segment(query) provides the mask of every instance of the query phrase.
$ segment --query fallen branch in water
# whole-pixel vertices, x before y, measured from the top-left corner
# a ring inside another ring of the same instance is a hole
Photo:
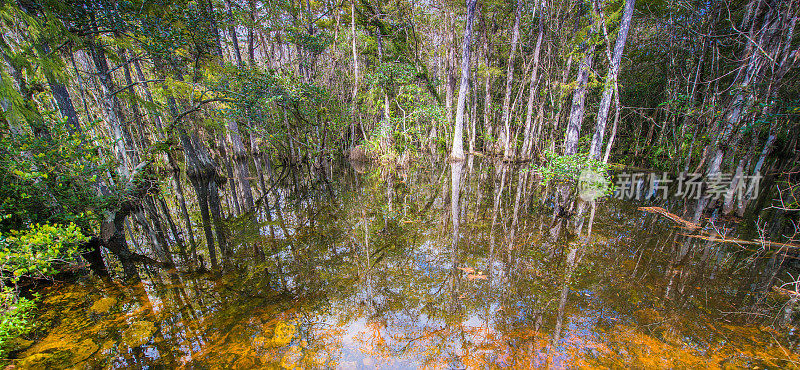
[[[774,286],[773,285],[772,290],[779,294],[791,297],[792,296],[800,295],[800,293],[790,290],[780,287]]]
[[[656,213],[660,214],[672,220],[677,223],[681,224],[684,228],[694,231],[700,229],[700,225],[684,219],[679,216],[675,214],[671,213],[665,209],[660,207],[638,207],[638,211],[639,210],[647,212]]]
[[[775,242],[763,240],[747,240],[732,238],[717,237],[702,235],[698,235],[680,234],[688,237],[701,239],[709,241],[734,243],[744,245],[772,246],[773,247],[786,247],[791,248],[800,249],[800,245],[796,244]]]

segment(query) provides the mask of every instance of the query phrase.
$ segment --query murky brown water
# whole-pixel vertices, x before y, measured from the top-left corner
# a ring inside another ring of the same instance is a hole
[[[752,252],[738,246],[684,236],[692,232],[661,215],[636,209],[654,203],[605,199],[593,204],[576,202],[571,211],[554,216],[553,189],[541,185],[519,168],[498,166],[484,159],[457,166],[441,163],[403,171],[349,165],[313,178],[286,175],[253,219],[231,221],[229,225],[237,255],[227,258],[225,274],[219,275],[142,269],[142,283],[128,286],[92,277],[43,289],[38,318],[46,328],[30,348],[17,354],[20,367],[135,368],[355,368],[636,367],[640,368],[791,367],[799,362],[792,330],[770,328],[772,311],[743,316],[757,299],[776,308],[787,299],[777,294],[759,295],[759,284],[768,278],[759,273],[771,254],[752,259]],[[689,220],[691,210],[677,200],[658,204]],[[735,224],[715,223],[727,236],[745,237]],[[265,253],[263,260],[253,255],[257,248]]]

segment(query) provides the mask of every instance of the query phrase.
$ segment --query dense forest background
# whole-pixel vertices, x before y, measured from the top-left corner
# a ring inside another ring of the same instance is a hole
[[[457,161],[468,155],[494,156],[509,162],[545,163],[557,160],[599,164],[610,163],[726,177],[732,182],[760,173],[776,176],[782,208],[794,211],[798,140],[800,39],[795,29],[800,12],[800,2],[771,0],[653,1],[423,1],[202,0],[198,1],[4,1],[0,1],[0,108],[0,217],[0,243],[6,313],[29,304],[17,295],[20,279],[47,275],[80,253],[102,271],[101,246],[120,261],[126,277],[137,275],[136,263],[172,264],[215,269],[235,251],[226,242],[224,219],[247,216],[269,191],[265,177],[272,166],[302,166],[311,172],[343,154],[353,159],[376,158],[384,164],[406,166],[424,155],[446,155]],[[130,249],[126,236],[132,229],[150,236],[154,252],[148,256]],[[729,196],[719,203],[700,205],[741,216],[749,206]]]

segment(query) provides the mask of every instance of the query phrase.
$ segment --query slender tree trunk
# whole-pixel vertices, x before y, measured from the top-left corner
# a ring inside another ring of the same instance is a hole
[[[620,25],[619,33],[615,43],[613,55],[611,59],[605,82],[605,86],[600,103],[597,118],[596,126],[589,153],[589,157],[599,160],[601,154],[602,146],[611,100],[619,71],[622,56],[625,43],[630,26],[631,21],[634,8],[635,0],[626,0],[625,3],[624,13]]]
[[[584,59],[579,67],[578,74],[576,78],[576,87],[573,95],[571,109],[565,137],[564,151],[564,155],[573,155],[577,153],[578,146],[578,142],[580,138],[580,132],[584,117],[585,105],[585,96],[588,79],[590,72],[594,54],[594,46],[589,46]]]
[[[213,163],[207,153],[195,137],[189,135],[181,128],[180,140],[183,147],[187,165],[187,174],[196,192],[198,201],[210,259],[211,260],[212,268],[216,269],[218,266],[217,256],[215,248],[214,237],[210,212],[209,207],[209,182],[213,181],[216,174]]]
[[[447,125],[450,125],[452,121],[452,115],[453,97],[455,80],[454,73],[455,55],[454,47],[455,41],[454,28],[452,22],[453,15],[448,12],[445,17],[445,28],[448,36],[447,41],[447,50],[445,54],[445,108]]]
[[[128,101],[128,105],[131,109],[136,127],[139,133],[137,141],[135,138],[133,143],[138,143],[138,150],[141,152],[145,152],[150,145],[149,135],[147,134],[138,102],[138,99],[132,78],[130,63],[127,57],[127,52],[124,48],[120,48],[119,53],[123,67],[125,82],[128,87],[128,93],[132,96]]]
[[[242,210],[243,213],[247,212],[253,208],[254,204],[250,181],[250,172],[248,160],[249,156],[242,140],[237,123],[234,119],[228,119],[228,136],[233,148],[233,154],[237,169],[237,181],[241,190],[243,199]]]
[[[235,29],[235,21],[234,16],[232,10],[232,5],[230,0],[225,0],[227,10],[227,14],[231,21],[231,23],[228,27],[228,32],[230,35],[232,41],[236,63],[238,68],[242,68],[242,60],[241,53],[238,41],[238,36]]]
[[[531,152],[533,145],[533,132],[534,130],[532,126],[533,117],[533,109],[535,100],[537,93],[537,89],[539,62],[541,46],[544,32],[543,23],[543,18],[540,18],[539,25],[539,31],[534,52],[533,70],[531,75],[530,84],[530,90],[527,104],[525,129],[522,149],[521,154],[523,158],[528,158],[531,156]]]
[[[141,66],[138,60],[134,60],[133,62],[139,81],[142,81],[145,98],[149,104],[154,105],[152,94],[150,90],[149,84],[141,68]],[[159,132],[159,134],[164,135],[161,115],[155,113],[151,110],[148,110],[148,114],[150,115],[151,119],[156,126]]]
[[[359,66],[358,62],[357,39],[355,24],[356,23],[355,0],[352,0],[351,5],[351,24],[352,46],[353,68],[354,77],[353,78],[352,105],[352,118],[354,123],[351,123],[351,134],[352,146],[355,146],[355,121],[357,120],[357,110],[359,83]],[[362,129],[362,135],[366,135],[363,131]],[[366,136],[364,138],[366,141]]]
[[[227,241],[222,222],[223,216],[220,204],[218,186],[216,178],[211,178],[208,183],[209,196],[208,201],[209,205],[209,209],[214,225],[218,243],[221,251],[226,256],[230,256],[231,251],[228,247]]]
[[[519,38],[519,24],[521,16],[522,0],[517,0],[513,27],[512,32],[511,48],[509,58],[507,65],[506,78],[506,87],[503,105],[504,141],[504,157],[507,159],[512,156],[511,145],[511,122],[510,101],[513,85],[513,79],[515,71],[515,65],[516,54]]]
[[[463,125],[467,91],[468,90],[470,66],[470,55],[472,36],[472,31],[476,4],[476,0],[466,0],[467,10],[467,15],[466,26],[464,34],[463,49],[461,67],[461,80],[457,105],[452,149],[450,157],[454,160],[463,160],[465,157],[463,149]]]
[[[249,7],[249,11],[250,23],[247,28],[248,58],[248,62],[251,67],[255,65],[255,39],[254,34],[255,20],[257,11],[255,3],[253,0],[248,0]]]
[[[42,68],[51,90],[51,92],[57,102],[60,113],[66,118],[67,126],[71,134],[76,134],[81,133],[81,128],[79,120],[68,91],[64,85],[55,77],[49,68]],[[50,54],[51,50],[49,44],[43,43],[41,46],[41,50],[44,55]]]
[[[119,104],[115,94],[116,87],[109,70],[103,47],[92,36],[86,41],[98,73],[102,95],[101,102],[101,107],[114,139],[114,151],[117,158],[120,162],[117,172],[125,178],[127,178],[132,167],[133,160],[128,153],[128,146],[130,142],[122,120],[119,116]]]
[[[608,163],[609,158],[610,154],[617,132],[618,125],[620,116],[620,108],[619,95],[617,90],[614,94],[615,98],[615,110],[614,121],[613,125],[609,139],[604,155],[603,159],[603,163]]]
[[[235,214],[239,215],[245,212],[240,202],[239,192],[232,165],[231,164],[231,159],[228,154],[227,148],[227,144],[225,141],[225,137],[220,134],[218,136],[218,148],[221,162],[224,164],[226,172],[226,176],[229,182],[229,187]],[[229,207],[231,202],[228,202]]]
[[[557,96],[555,98],[558,102],[556,111],[555,111],[552,119],[553,123],[550,131],[550,135],[548,135],[548,140],[551,144],[551,147],[554,151],[555,142],[554,138],[558,130],[560,130],[560,124],[564,111],[565,98],[560,91],[556,91]],[[570,74],[573,61],[573,53],[569,53],[566,65],[561,80],[561,86],[567,85],[566,84]]]
[[[747,115],[757,99],[756,84],[764,84],[758,79],[762,76],[762,72],[774,59],[782,61],[770,79],[768,86],[776,86],[783,77],[782,73],[785,59],[780,57],[787,55],[789,42],[781,49],[782,38],[776,37],[776,33],[784,30],[776,25],[782,23],[779,18],[788,16],[779,4],[771,7],[761,6],[760,0],[752,0],[751,5],[759,4],[750,21],[749,30],[746,35],[747,42],[741,67],[742,73],[735,79],[734,84],[737,92],[731,100],[724,118],[723,130],[716,136],[711,153],[708,171],[709,176],[718,174],[722,166],[722,161],[729,148],[735,146],[743,118]],[[791,40],[794,22],[790,22],[788,28],[790,33],[785,39]],[[770,98],[770,91],[761,97]],[[760,26],[756,27],[757,19],[762,21]]]
[[[484,44],[484,54],[486,66],[486,76],[484,82],[484,91],[483,114],[483,123],[487,138],[492,138],[493,124],[490,113],[492,104],[491,87],[491,83],[492,77],[488,67],[490,66],[487,43],[489,43],[488,39],[485,39]],[[490,146],[491,144],[490,140],[484,140],[484,150],[491,150]],[[485,33],[484,36],[488,36]]]
[[[761,171],[767,156],[768,156],[777,137],[777,120],[774,120],[770,128],[768,136],[763,148],[760,153],[752,172],[752,178],[756,178],[762,176]],[[740,200],[737,210],[737,215],[741,217],[743,216],[748,204],[756,190],[757,183],[753,180],[747,186],[745,192]]]
[[[477,122],[477,75],[477,71],[472,71],[470,74],[470,116],[469,121],[470,125],[469,136],[469,152],[474,154],[475,149]],[[478,63],[478,58],[477,54],[474,62],[476,66]]]
[[[171,169],[172,176],[176,191],[177,201],[180,208],[181,214],[186,224],[186,228],[189,239],[191,251],[190,251],[194,260],[197,261],[196,254],[197,245],[195,239],[193,227],[186,204],[183,187],[180,177],[180,169],[171,151],[170,150],[167,154]]]

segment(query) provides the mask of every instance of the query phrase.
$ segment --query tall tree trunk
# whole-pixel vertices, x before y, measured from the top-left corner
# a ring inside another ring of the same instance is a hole
[[[470,55],[472,36],[472,31],[476,4],[476,0],[466,0],[467,12],[467,17],[464,35],[463,48],[461,67],[461,80],[457,105],[452,149],[450,157],[454,160],[462,160],[465,158],[463,148],[463,125],[467,91],[468,90],[470,66]]]
[[[611,100],[618,75],[624,47],[631,21],[634,8],[635,0],[626,0],[623,16],[620,25],[619,33],[615,43],[613,55],[610,62],[605,82],[605,86],[600,103],[597,118],[595,132],[593,136],[589,153],[590,158],[600,159],[603,139],[605,132]]]
[[[569,120],[567,126],[564,147],[564,155],[573,155],[577,153],[578,146],[578,142],[580,138],[580,132],[584,117],[585,105],[585,96],[588,79],[590,72],[594,54],[594,45],[587,48],[584,58],[579,67],[578,74],[576,78],[576,87],[573,96]]]
[[[225,166],[226,176],[229,181],[230,193],[232,200],[234,210],[232,213],[239,215],[245,212],[240,203],[239,191],[235,177],[233,168],[231,164],[231,159],[228,153],[226,139],[221,133],[218,136],[218,150],[221,158],[220,159],[224,166]],[[230,201],[228,204],[230,209]]]
[[[194,260],[196,261],[196,253],[197,245],[195,239],[193,227],[186,204],[183,187],[180,177],[180,169],[171,151],[167,153],[171,171],[176,191],[177,200],[181,213],[185,223],[190,245],[190,252]]]
[[[123,67],[125,81],[128,93],[131,95],[128,101],[128,105],[131,109],[136,127],[139,133],[138,140],[134,139],[134,143],[138,144],[138,150],[141,152],[145,152],[151,144],[143,122],[141,111],[139,107],[138,98],[134,85],[129,61],[127,56],[127,52],[124,48],[120,48],[119,53]]]
[[[255,64],[255,39],[254,34],[255,20],[257,11],[255,3],[253,0],[249,0],[248,3],[250,9],[249,10],[250,23],[247,28],[248,58],[248,63],[252,68]]]
[[[511,49],[509,55],[509,59],[507,64],[506,79],[506,85],[503,106],[504,140],[504,157],[507,159],[512,156],[511,147],[511,119],[510,104],[515,66],[516,53],[519,39],[519,24],[521,16],[522,0],[517,0],[516,5],[514,23],[512,31]]]
[[[533,71],[532,72],[530,82],[530,90],[527,104],[525,129],[521,154],[523,158],[529,158],[531,155],[531,150],[533,146],[533,132],[534,130],[532,126],[533,120],[533,109],[535,100],[537,93],[537,87],[538,75],[540,52],[544,33],[543,22],[543,17],[541,17],[539,23],[539,31],[536,44],[534,51]]]
[[[448,35],[446,48],[445,59],[445,114],[447,125],[451,124],[452,118],[453,93],[455,81],[454,74],[454,67],[455,53],[454,49],[455,39],[452,22],[453,16],[449,11],[445,16],[445,29]]]
[[[141,68],[140,61],[139,63],[138,59],[133,61],[134,67],[136,71],[138,80],[142,82],[144,90],[145,98],[149,104],[154,105],[152,94],[150,90],[149,84]],[[150,115],[151,119],[156,126],[158,130],[160,135],[164,135],[161,115],[155,113],[151,110],[148,109],[148,114]]]
[[[381,147],[383,150],[387,150],[391,141],[391,119],[389,105],[388,86],[382,86],[383,98],[383,113],[379,124],[381,140]],[[378,63],[381,69],[383,67],[383,60],[384,56],[383,39],[382,31],[379,27],[376,31],[376,37],[378,49]]]
[[[470,125],[469,136],[469,153],[475,153],[475,148],[477,124],[477,89],[478,89],[476,81],[477,81],[477,71],[472,71],[470,74],[470,115],[469,121]],[[478,65],[478,57],[477,54],[474,61],[475,65]]]
[[[250,174],[247,149],[244,145],[239,131],[238,124],[235,119],[228,118],[226,123],[227,129],[227,137],[231,144],[233,149],[233,158],[236,165],[236,182],[241,192],[243,204],[241,206],[241,213],[246,212],[253,208],[254,202],[251,188],[249,180]],[[224,66],[224,59],[222,54],[221,41],[216,25],[212,17],[211,26],[216,36],[216,46],[214,50],[220,66]],[[252,41],[252,23],[249,28],[248,43],[249,63],[252,66],[254,62],[254,54]],[[254,17],[255,9],[255,5],[253,1],[249,1],[251,13],[251,18]],[[235,184],[230,184],[232,190],[236,188]],[[231,5],[228,1],[229,11]],[[221,146],[226,145],[222,141]],[[222,160],[227,161],[227,157]]]
[[[67,126],[71,134],[76,134],[81,133],[81,128],[79,120],[68,91],[64,85],[55,77],[49,68],[42,68],[42,69],[50,87],[52,94],[57,102],[60,113],[66,118]],[[41,46],[42,55],[50,54],[51,50],[49,44],[43,43]]]
[[[105,118],[110,127],[114,142],[114,153],[120,164],[117,170],[119,174],[126,178],[128,177],[131,169],[133,160],[128,153],[128,147],[131,141],[126,132],[123,121],[120,117],[119,103],[115,94],[116,86],[110,73],[103,47],[92,35],[87,41],[91,56],[98,72],[98,78],[100,82],[101,92],[101,107]]]
[[[218,263],[214,240],[210,210],[210,206],[209,184],[215,182],[216,170],[208,154],[207,150],[194,134],[190,136],[186,131],[181,128],[179,137],[184,150],[184,154],[186,158],[187,170],[187,175],[195,190],[200,208],[207,245],[212,266],[215,270],[218,266]]]
[[[241,53],[238,41],[238,36],[235,29],[235,21],[234,16],[232,10],[232,5],[230,0],[225,0],[227,10],[227,14],[230,19],[231,23],[228,27],[228,32],[231,38],[233,46],[236,63],[238,68],[242,68],[242,60]]]
[[[490,115],[492,102],[491,87],[492,76],[490,69],[490,53],[488,33],[484,29],[483,38],[483,54],[485,62],[486,72],[484,83],[483,121],[484,129],[488,138],[492,138],[493,130],[493,123]],[[492,143],[488,140],[484,140],[484,150],[491,150]]]
[[[608,163],[609,158],[611,150],[613,146],[617,132],[618,125],[620,116],[620,108],[619,95],[617,90],[614,94],[615,98],[615,110],[614,121],[610,135],[608,143],[606,147],[603,159],[603,163]]]
[[[357,46],[357,38],[355,26],[356,21],[355,4],[355,0],[352,0],[351,5],[351,24],[352,46],[353,68],[354,77],[353,78],[352,105],[352,118],[354,123],[351,123],[351,146],[355,145],[355,122],[357,119],[357,108],[359,85],[359,70]],[[366,135],[362,130],[362,135]],[[366,136],[363,137],[366,141]]]
[[[250,181],[250,172],[248,160],[249,156],[240,135],[237,122],[233,119],[228,119],[228,138],[232,144],[234,160],[237,168],[236,172],[238,185],[241,190],[243,199],[242,210],[243,213],[247,212],[253,208],[254,204]]]
[[[550,98],[558,101],[557,108],[553,114],[552,122],[553,122],[548,140],[551,144],[551,149],[554,150],[555,145],[555,141],[554,139],[557,131],[560,130],[560,124],[564,111],[565,97],[563,97],[561,92],[556,91],[557,96]],[[575,53],[570,53],[567,59],[566,68],[564,68],[561,80],[561,86],[565,86],[570,75],[572,65],[574,60],[573,55]]]

